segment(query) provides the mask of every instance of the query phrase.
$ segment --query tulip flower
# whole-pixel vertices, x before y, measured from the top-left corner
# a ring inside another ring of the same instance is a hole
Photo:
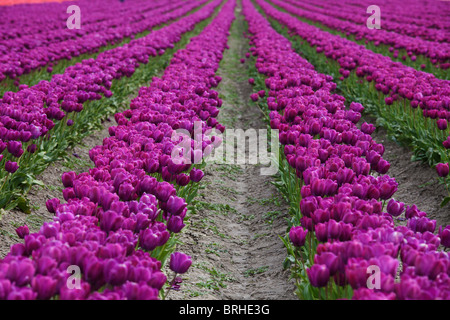
[[[195,182],[200,182],[204,175],[203,171],[199,169],[193,168],[190,172],[190,181]]]
[[[446,130],[448,126],[448,124],[446,119],[438,119],[437,121],[437,125],[440,131],[441,130]]]
[[[440,163],[436,165],[436,170],[439,176],[442,177],[447,177],[449,173],[449,164],[447,163]]]
[[[449,248],[450,246],[450,226],[446,226],[444,229],[443,226],[440,226],[439,229],[439,236],[441,240],[441,243],[444,247]]]
[[[391,199],[388,203],[387,208],[387,212],[392,215],[392,216],[397,217],[404,211],[404,203],[396,201],[393,199]]]
[[[252,93],[250,96],[251,100],[255,102],[258,101],[259,97],[258,93]]]
[[[308,231],[304,229],[300,226],[294,226],[293,228],[292,226],[289,232],[289,237],[292,243],[297,247],[301,247],[305,244],[306,238]]]
[[[18,158],[23,154],[22,143],[17,141],[9,141],[7,144],[7,148],[8,152],[12,154],[13,156]]]
[[[19,227],[15,230],[16,232],[19,237],[19,238],[24,239],[26,235],[27,236],[30,232],[30,231],[27,225],[24,225]]]
[[[315,264],[311,267],[306,269],[306,272],[312,286],[317,287],[325,287],[327,284],[330,277],[330,272],[326,265],[316,264]]]
[[[192,263],[191,257],[186,255],[186,254],[179,252],[175,252],[171,254],[170,259],[170,269],[176,273],[181,274],[187,272]]]

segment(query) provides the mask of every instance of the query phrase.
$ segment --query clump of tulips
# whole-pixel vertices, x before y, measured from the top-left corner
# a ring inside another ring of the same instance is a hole
[[[378,54],[352,41],[327,32],[299,20],[288,13],[279,11],[266,2],[258,0],[258,4],[271,19],[288,28],[290,35],[299,36],[294,41],[309,58],[314,59],[314,64],[335,75],[342,75],[339,79],[339,87],[349,97],[353,100],[365,103],[368,112],[373,114],[377,117],[379,122],[395,140],[412,148],[414,152],[414,159],[426,162],[433,168],[436,164],[450,162],[450,132],[448,126],[450,119],[449,105],[450,101],[450,84],[448,80],[439,79],[431,74],[414,69],[393,61],[388,57]],[[443,199],[442,206],[449,202],[450,196]],[[450,188],[450,183],[447,179],[446,186]]]
[[[421,57],[427,64],[440,68],[444,70],[449,68],[450,64],[450,45],[444,41],[432,41],[418,38],[416,34],[408,35],[403,34],[386,30],[384,22],[383,27],[375,32],[366,26],[367,17],[358,23],[351,22],[350,19],[354,18],[356,9],[352,7],[351,12],[345,13],[336,10],[330,11],[324,10],[320,10],[315,6],[309,6],[304,9],[298,7],[299,3],[297,0],[289,0],[285,2],[277,0],[271,0],[272,3],[289,12],[296,15],[322,24],[327,27],[344,33],[347,37],[351,35],[357,40],[365,40],[365,43],[373,42],[375,47],[382,45],[388,46],[395,50],[391,50],[393,57],[397,57],[400,50],[405,50],[408,54],[403,60],[409,59],[413,62],[417,60],[417,56]],[[443,33],[436,32],[436,38],[442,39]],[[405,30],[409,26],[403,24],[400,30]],[[341,18],[335,18],[336,13]],[[434,30],[431,27],[424,30]],[[300,5],[304,8],[304,3]],[[365,14],[365,11],[360,12]],[[322,11],[322,13],[316,11]]]
[[[450,299],[449,255],[439,247],[448,248],[448,227],[441,226],[436,234],[436,221],[430,219],[414,205],[408,206],[392,198],[397,190],[397,182],[385,174],[389,168],[389,163],[382,159],[384,146],[375,142],[370,135],[374,129],[369,123],[357,128],[364,106],[353,101],[348,108],[344,105],[345,98],[332,92],[337,88],[331,77],[317,73],[310,63],[294,52],[289,41],[275,31],[249,0],[243,0],[243,13],[248,23],[249,38],[257,72],[250,76],[263,78],[258,83],[265,84],[267,97],[263,102],[267,105],[271,128],[279,130],[280,141],[285,147],[280,161],[282,190],[290,190],[285,195],[290,201],[294,214],[288,236],[284,239],[289,255],[286,266],[294,265],[292,276],[297,279],[298,288],[297,293],[300,298],[325,299],[349,298],[358,299]],[[275,8],[256,0],[269,16],[277,14]],[[407,220],[407,226],[396,226],[395,218],[403,214]],[[399,259],[403,269],[399,271]],[[290,199],[300,199],[299,203]]]

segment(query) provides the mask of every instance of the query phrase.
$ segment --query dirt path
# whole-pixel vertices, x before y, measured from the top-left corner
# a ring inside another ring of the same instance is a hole
[[[190,223],[180,237],[184,244],[178,249],[192,256],[194,263],[190,270],[183,276],[184,281],[179,292],[172,291],[168,299],[275,299],[280,300],[295,299],[293,282],[289,281],[289,271],[284,271],[282,265],[287,253],[278,235],[285,235],[287,224],[285,220],[288,208],[274,186],[269,183],[274,179],[260,174],[260,166],[256,165],[210,164],[206,169],[203,181],[205,188],[201,191],[197,201],[191,207],[192,213],[189,218]],[[246,66],[239,63],[248,51],[247,40],[241,36],[244,29],[244,21],[238,8],[237,18],[232,27],[229,43],[230,49],[226,51],[218,73],[223,79],[218,89],[224,101],[218,120],[229,129],[263,129],[267,128],[257,107],[248,103],[252,89],[247,80]]]

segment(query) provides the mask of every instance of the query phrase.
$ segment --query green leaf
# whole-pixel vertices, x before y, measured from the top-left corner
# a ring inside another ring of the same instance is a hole
[[[443,201],[442,200],[440,207],[441,205],[441,208],[448,204],[450,201],[450,196],[446,196],[448,197],[445,197]]]
[[[29,214],[31,213],[31,209],[29,201],[24,197],[22,196],[17,199],[17,207],[22,211],[27,214]]]

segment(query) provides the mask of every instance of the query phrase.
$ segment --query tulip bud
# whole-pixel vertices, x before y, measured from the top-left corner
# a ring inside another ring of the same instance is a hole
[[[191,257],[186,255],[186,254],[179,252],[175,252],[171,254],[170,259],[170,269],[175,272],[181,274],[187,272],[192,263]]]
[[[448,124],[446,119],[441,119],[437,120],[437,125],[439,130],[446,130],[448,126]]]
[[[289,232],[289,237],[292,243],[297,247],[301,247],[305,244],[306,238],[308,231],[304,229],[300,226],[295,226],[291,228]]]
[[[311,267],[312,268],[307,268],[306,272],[307,272],[308,277],[312,286],[317,287],[322,287],[326,286],[330,277],[330,272],[326,265],[316,264]]]
[[[450,225],[443,228],[441,225],[439,228],[439,236],[441,240],[441,243],[444,247],[449,248],[450,246]]]
[[[190,180],[193,182],[200,182],[204,175],[203,171],[199,169],[193,168],[190,173]]]
[[[439,163],[438,165],[437,163],[436,170],[437,172],[440,177],[447,177],[449,173],[449,163]]]
[[[16,232],[19,237],[19,238],[24,239],[30,232],[29,227],[28,229],[27,225],[24,225],[19,227],[15,230]]]
[[[387,208],[387,212],[393,216],[396,217],[398,216],[404,211],[405,207],[404,203],[396,201],[393,199],[391,199],[388,203]]]
[[[17,162],[13,162],[8,160],[7,162],[6,160],[5,166],[5,170],[10,173],[13,173],[17,171],[19,167],[18,163]]]

